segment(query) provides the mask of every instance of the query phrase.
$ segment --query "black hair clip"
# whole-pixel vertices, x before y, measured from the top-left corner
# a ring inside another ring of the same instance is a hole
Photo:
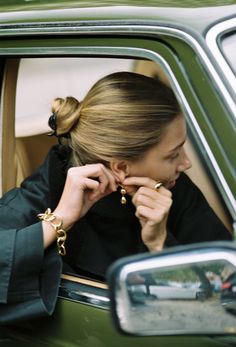
[[[48,123],[49,127],[53,130],[47,135],[52,136],[53,136],[53,135],[57,137],[56,130],[57,132],[57,117],[56,113],[53,113],[49,118]]]
[[[57,117],[56,113],[53,113],[49,118],[48,123],[49,127],[53,130],[47,135],[50,136],[54,136],[58,138],[58,142],[61,144],[62,144],[61,139],[62,138],[70,139],[70,133],[68,133],[57,135]]]

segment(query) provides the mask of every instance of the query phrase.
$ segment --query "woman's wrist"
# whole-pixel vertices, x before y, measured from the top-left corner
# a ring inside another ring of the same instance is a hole
[[[54,230],[50,224],[44,221],[42,221],[43,238],[44,248],[45,249],[51,245],[52,243],[56,241],[56,235]]]
[[[163,232],[161,236],[160,236],[156,239],[152,241],[146,242],[145,243],[146,246],[150,252],[154,252],[163,250],[165,245],[165,241],[167,236],[167,231]]]
[[[155,252],[160,251],[164,249],[164,242],[157,242],[159,243],[151,244],[146,244],[146,246],[150,252]]]
[[[53,213],[56,217],[56,221],[63,220],[63,229],[68,232],[72,227],[74,224],[74,223],[70,218],[68,215],[68,214],[57,208],[53,211]]]
[[[52,243],[56,241],[57,246],[58,250],[58,253],[63,256],[66,255],[65,243],[67,236],[67,231],[64,226],[64,222],[63,219],[58,215],[53,212],[52,213],[50,208],[47,208],[45,212],[43,213],[38,214],[38,218],[43,221],[42,222],[43,235],[44,243],[44,248],[46,248]],[[68,223],[66,227],[69,227]]]

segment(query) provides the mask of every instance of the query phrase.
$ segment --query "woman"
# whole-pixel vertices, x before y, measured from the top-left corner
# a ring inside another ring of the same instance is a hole
[[[23,182],[21,188],[12,190],[1,199],[0,212],[1,261],[0,306],[0,322],[6,323],[52,313],[55,305],[61,269],[61,258],[57,253],[62,254],[66,270],[100,279],[104,278],[106,270],[112,262],[120,257],[146,251],[160,251],[165,247],[182,244],[212,240],[228,240],[232,237],[212,211],[201,193],[184,173],[192,165],[183,148],[186,138],[186,128],[185,121],[173,92],[158,80],[127,72],[121,72],[107,76],[96,83],[80,104],[75,98],[55,99],[52,108],[53,114],[50,118],[49,124],[63,145],[55,146],[50,152],[43,165],[29,178]]]

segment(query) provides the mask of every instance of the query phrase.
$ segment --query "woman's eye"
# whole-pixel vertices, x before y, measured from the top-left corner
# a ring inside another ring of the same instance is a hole
[[[171,162],[172,161],[178,158],[179,157],[179,153],[176,153],[176,154],[170,157]]]

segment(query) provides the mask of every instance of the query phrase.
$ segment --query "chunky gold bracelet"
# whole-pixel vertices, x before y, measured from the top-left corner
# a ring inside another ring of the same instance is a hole
[[[66,254],[65,243],[65,241],[67,237],[66,231],[63,228],[63,221],[53,213],[52,213],[50,208],[46,208],[48,209],[43,213],[38,214],[37,216],[39,219],[49,223],[55,231],[57,240],[56,242],[57,242],[58,253],[63,256],[67,255]],[[59,221],[58,223],[52,222],[56,220],[54,219],[59,219]]]

